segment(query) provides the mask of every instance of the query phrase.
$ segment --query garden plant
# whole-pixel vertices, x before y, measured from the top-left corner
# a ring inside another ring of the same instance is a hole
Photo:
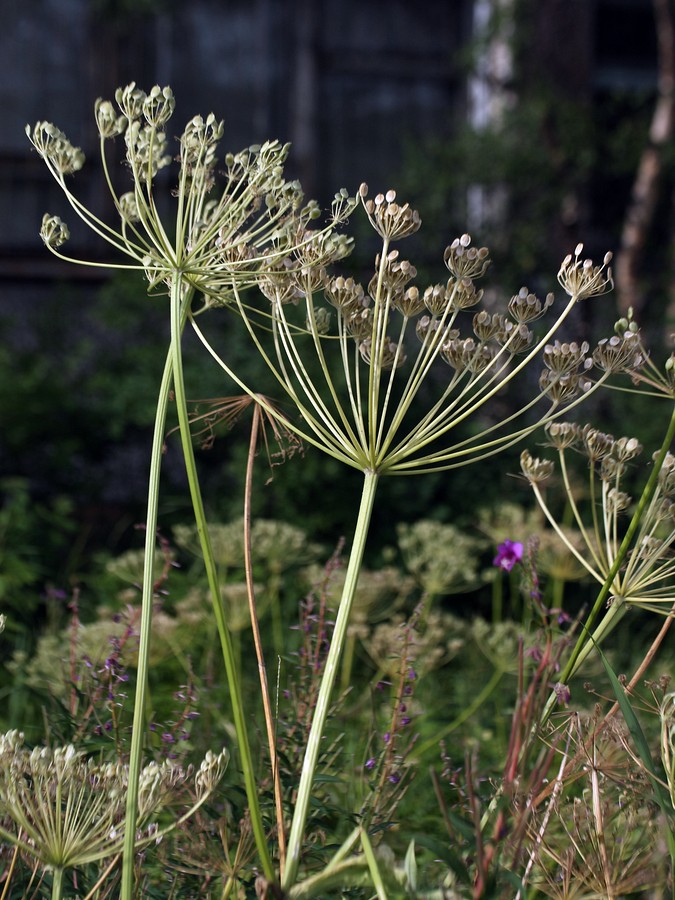
[[[490,252],[463,233],[446,247],[444,281],[422,288],[400,247],[421,228],[420,215],[393,192],[339,191],[326,216],[283,171],[290,148],[275,141],[222,155],[223,124],[212,115],[190,119],[179,139],[176,159],[166,137],[175,105],[170,88],[129,86],[95,105],[101,167],[118,220],[110,225],[83,205],[73,187],[85,157],[54,125],[40,121],[26,133],[77,216],[116,252],[113,262],[73,259],[67,255],[68,227],[57,215],[45,214],[40,235],[49,250],[64,262],[135,270],[170,337],[158,391],[149,473],[144,549],[109,564],[109,576],[127,584],[95,622],[80,622],[77,597],[71,598],[69,626],[51,643],[39,642],[32,660],[12,663],[33,684],[46,684],[62,717],[35,747],[26,746],[19,721],[0,740],[0,838],[5,848],[0,896],[161,897],[564,897],[675,896],[675,702],[667,678],[654,679],[638,703],[636,691],[664,648],[675,607],[675,458],[675,357],[658,367],[631,317],[593,347],[585,336],[566,338],[576,305],[596,302],[613,288],[610,253],[597,265],[577,246],[557,272],[563,298],[515,288],[506,303],[486,288]],[[528,517],[492,500],[493,511],[476,515],[473,534],[434,520],[399,527],[399,553],[376,571],[364,565],[369,531],[382,480],[488,465],[531,437],[557,452],[558,480],[553,462],[522,451],[522,473],[540,508]],[[305,446],[360,474],[353,535],[330,555],[297,528],[254,519],[252,497],[259,448],[289,467],[302,466]],[[241,520],[208,522],[194,445],[249,412],[252,418]],[[576,422],[591,398],[612,387],[642,392],[664,416],[663,439],[632,499],[640,442]],[[167,538],[159,513],[165,443],[179,436],[194,517]],[[631,679],[617,678],[605,643],[615,627],[653,612],[666,614],[660,631],[646,642]],[[195,409],[182,362],[187,334],[203,363],[222,374],[224,397]],[[373,267],[365,276],[350,268],[350,223],[356,215],[366,219],[379,242]],[[232,362],[227,341],[235,331],[264,366],[264,385],[255,383]],[[443,602],[450,593],[467,596],[492,584],[492,621]],[[598,589],[590,607],[563,604],[565,584],[588,574]],[[612,688],[611,699],[589,704],[575,675],[587,673]],[[495,719],[490,751],[478,753],[487,716]],[[112,165],[120,146],[126,172]],[[173,705],[162,700],[174,677]]]

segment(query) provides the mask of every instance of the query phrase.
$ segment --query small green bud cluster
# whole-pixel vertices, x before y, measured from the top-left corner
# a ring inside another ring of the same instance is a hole
[[[100,98],[95,102],[95,118],[100,137],[105,140],[114,138],[123,132],[128,121],[125,115],[118,115],[112,103]]]
[[[66,175],[71,174],[81,169],[85,160],[83,152],[78,148],[73,146],[59,129],[50,123],[42,121],[36,123],[33,129],[26,125],[26,133],[40,155],[60,178]]]
[[[61,246],[68,240],[70,235],[68,227],[62,221],[58,216],[46,214],[43,217],[40,235],[45,244],[51,248],[57,248]]]

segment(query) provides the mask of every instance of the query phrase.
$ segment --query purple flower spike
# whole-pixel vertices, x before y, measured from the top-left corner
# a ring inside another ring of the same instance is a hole
[[[507,572],[511,571],[517,563],[521,562],[524,548],[522,543],[506,540],[498,546],[496,555],[493,561],[493,565]]]

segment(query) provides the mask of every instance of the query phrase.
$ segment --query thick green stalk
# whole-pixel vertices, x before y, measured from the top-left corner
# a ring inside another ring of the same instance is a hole
[[[165,365],[158,396],[151,454],[145,533],[145,549],[137,671],[130,755],[123,855],[123,868],[120,895],[121,900],[131,900],[133,893],[135,834],[138,809],[138,784],[142,761],[150,642],[154,588],[154,566],[158,512],[159,487],[166,418],[172,373],[171,355],[169,351]]]
[[[53,873],[51,900],[61,900],[62,896],[64,870],[60,867],[55,867]]]
[[[378,474],[370,470],[366,470],[354,538],[331,642],[322,678],[311,726],[301,774],[288,844],[287,863],[282,885],[285,892],[296,882],[313,782],[321,746],[332,693],[343,648],[345,643],[352,604],[355,594],[374,503]]]
[[[275,874],[268,847],[259,804],[255,770],[248,737],[240,681],[230,634],[224,615],[219,578],[210,540],[195,461],[183,379],[181,339],[183,323],[189,310],[193,289],[177,277],[171,286],[171,347],[174,391],[180,430],[181,443],[195,519],[205,566],[230,694],[234,724],[254,837],[262,868],[268,881],[274,882]]]

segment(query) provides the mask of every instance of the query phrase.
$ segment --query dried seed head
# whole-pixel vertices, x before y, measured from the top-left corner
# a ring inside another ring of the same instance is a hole
[[[325,278],[319,276],[319,272],[325,273],[325,267],[345,257],[351,252],[353,241],[346,236],[329,230],[318,231],[306,230],[301,238],[296,238],[296,246],[293,254],[299,265],[300,272],[308,281],[304,288],[314,290],[323,285]]]
[[[554,302],[554,297],[552,293],[547,294],[545,301],[543,303],[533,294],[528,292],[527,287],[522,287],[517,295],[513,296],[509,302],[508,307],[508,313],[517,323],[525,323],[533,321],[541,317]]]
[[[558,374],[546,369],[541,372],[539,380],[540,390],[552,401],[557,405],[567,403],[574,399],[579,393],[587,391],[591,386],[588,380],[573,372]]]
[[[483,344],[478,347],[468,363],[468,367],[471,372],[477,374],[487,369],[493,362],[498,352],[497,346]]]
[[[533,334],[525,324],[515,324],[508,320],[504,320],[502,328],[497,336],[497,340],[509,354],[515,354],[526,351],[533,341]]]
[[[573,297],[578,301],[588,297],[601,295],[613,289],[612,269],[608,265],[612,258],[612,253],[606,253],[601,266],[594,266],[591,259],[581,260],[583,244],[578,244],[575,250],[574,256],[570,255],[565,257],[558,274],[558,281],[569,296]]]
[[[329,303],[346,314],[354,312],[359,312],[369,304],[370,300],[365,294],[363,286],[350,277],[338,276],[330,281],[324,288],[324,294]]]
[[[461,339],[454,337],[444,343],[441,352],[441,356],[446,363],[459,372],[467,370],[475,374],[482,372],[493,362],[497,352],[497,348],[489,345],[479,344],[472,338]]]
[[[615,441],[613,449],[613,455],[619,462],[626,462],[636,457],[642,452],[643,448],[637,439],[632,437],[621,437]]]
[[[213,183],[212,171],[216,163],[216,156],[218,144],[224,133],[224,123],[217,120],[212,113],[205,120],[200,116],[193,117],[187,124],[180,138],[180,162],[184,173],[193,178],[206,178],[209,186]],[[270,166],[271,175],[266,168],[264,182],[257,184],[255,194],[258,199],[266,193],[281,189],[283,182],[278,167]],[[259,153],[251,153],[254,166],[258,159]],[[247,169],[247,174],[251,174],[251,169]]]
[[[418,274],[415,266],[407,260],[400,260],[398,251],[394,250],[387,255],[382,274],[382,283],[385,288],[394,295],[402,294],[408,284]],[[379,270],[369,282],[368,289],[370,295],[375,301],[379,280]],[[376,269],[380,269],[380,259],[379,254],[376,259]]]
[[[471,308],[479,303],[483,296],[483,290],[477,290],[469,277],[463,277],[456,281],[448,279],[446,295],[451,309],[461,310]]]
[[[384,340],[379,364],[382,370],[390,369],[394,367],[398,368],[406,361],[406,354],[399,345],[394,342],[387,336]],[[369,337],[363,340],[359,346],[359,350],[364,361],[369,365],[374,361],[372,357],[372,339]]]
[[[448,306],[448,294],[445,286],[441,284],[437,284],[427,287],[424,292],[423,301],[425,306],[433,316],[440,316],[444,313]]]
[[[675,522],[675,503],[671,500],[664,497],[661,501],[655,514],[657,519],[667,521],[669,521],[671,524]]]
[[[393,304],[398,311],[404,316],[409,318],[418,315],[425,307],[424,299],[421,296],[419,290],[416,286],[411,286],[405,290],[402,294],[398,294],[393,300]]]
[[[297,304],[305,294],[298,285],[295,275],[296,264],[291,258],[287,257],[270,266],[258,276],[257,283],[260,290],[274,305]]]
[[[520,459],[521,469],[524,475],[531,484],[540,484],[549,479],[553,472],[554,468],[553,463],[548,460],[544,460],[532,457],[528,450],[524,450],[521,454]]]
[[[573,342],[561,342],[557,340],[552,344],[548,344],[544,347],[543,362],[554,375],[561,375],[577,371],[579,367],[585,363],[589,347],[587,341],[580,344]]]
[[[476,350],[476,342],[471,338],[463,339],[457,338],[453,338],[444,342],[441,351],[441,356],[444,361],[458,372],[461,372],[468,368],[470,361]]]
[[[364,339],[372,337],[373,325],[373,313],[371,308],[367,307],[363,307],[362,309],[343,313],[347,329],[352,337],[358,342]]]
[[[666,497],[671,498],[675,495],[675,458],[669,451],[665,458],[660,471],[658,480],[660,489]],[[659,453],[654,453],[653,456],[654,462]]]
[[[611,488],[607,493],[606,500],[608,512],[612,514],[617,514],[624,511],[629,508],[632,498],[626,493],[616,489],[617,488]]]
[[[416,332],[419,339],[423,343],[430,339],[441,330],[441,324],[440,320],[425,315],[416,321]],[[444,340],[451,340],[459,337],[459,331],[456,329],[450,329],[443,326],[443,336]]]
[[[127,766],[116,763],[100,763],[69,745],[55,748],[37,747],[30,751],[23,746],[23,735],[15,731],[0,736],[0,803],[4,817],[31,836],[27,852],[46,866],[79,867],[120,852],[124,841],[125,811],[129,775]],[[148,835],[148,828],[156,830],[157,824],[148,822],[186,786],[192,771],[169,762],[152,762],[141,770],[139,777],[139,837],[141,845]],[[196,781],[198,798],[201,803],[215,787],[224,770],[227,759],[224,754],[215,757],[207,755]]]
[[[473,320],[473,329],[476,336],[480,341],[488,341],[496,337],[504,329],[504,317],[499,314],[494,314],[490,315],[487,311],[483,310],[475,314]]]
[[[664,369],[665,373],[665,377],[668,385],[671,390],[675,390],[675,354],[672,354],[666,361]]]
[[[215,755],[212,751],[208,750],[195,777],[195,785],[198,798],[200,798],[213,792],[213,791],[221,779],[229,762],[229,752],[224,748],[219,755]]]
[[[314,312],[314,317],[312,321],[307,317],[306,330],[309,332],[315,331],[318,335],[325,335],[330,332],[331,320],[331,315],[330,311],[324,308],[317,308]]]
[[[644,358],[639,333],[631,331],[626,331],[623,336],[616,335],[600,340],[592,355],[593,362],[599,369],[610,373],[623,371],[627,369],[633,370],[641,368],[644,362]]]
[[[600,461],[612,453],[614,446],[614,439],[612,435],[604,433],[593,427],[587,424],[581,429],[581,441],[585,453],[592,463]]]
[[[417,210],[413,210],[408,204],[399,205],[396,201],[396,194],[395,190],[389,190],[385,195],[379,194],[373,199],[367,199],[367,185],[362,184],[359,192],[364,208],[373,227],[380,236],[391,241],[399,240],[415,233],[421,225],[421,219]]]
[[[456,239],[444,251],[444,259],[446,266],[456,279],[468,278],[472,279],[480,277],[484,274],[490,264],[489,253],[488,249],[484,247],[480,248],[470,247],[471,239],[467,233]]]
[[[577,445],[579,438],[579,428],[576,424],[567,422],[549,422],[545,428],[549,441],[550,445],[559,450],[564,450]]]

